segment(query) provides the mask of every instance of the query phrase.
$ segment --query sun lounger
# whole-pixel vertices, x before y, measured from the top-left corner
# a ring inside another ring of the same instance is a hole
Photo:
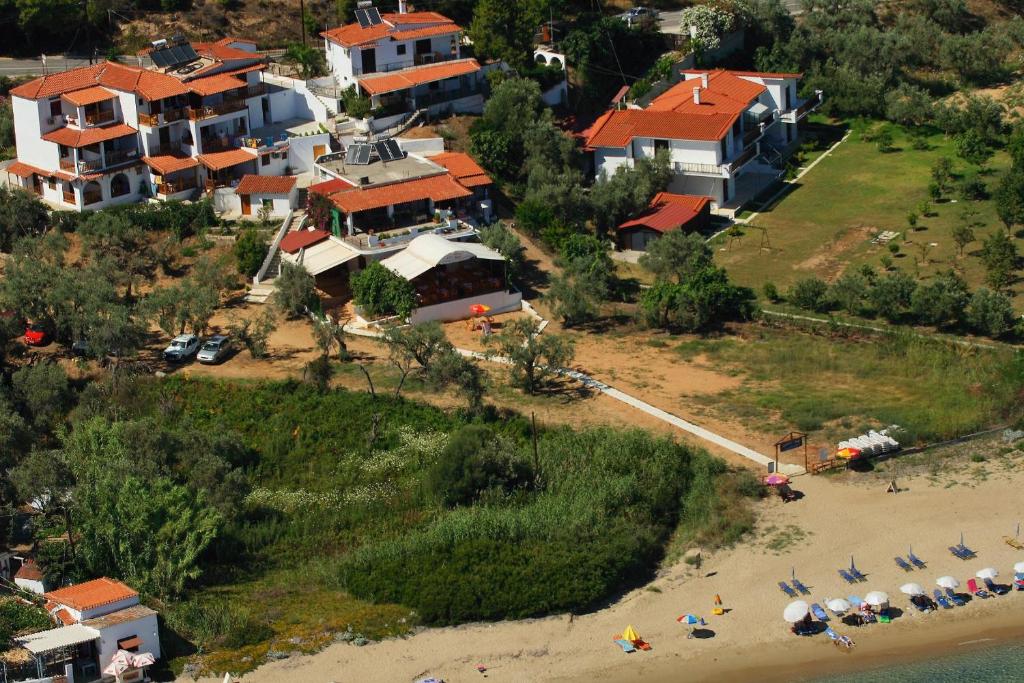
[[[1024,573],[1015,573],[1013,583],[1018,591],[1024,591]]]
[[[955,606],[960,607],[965,605],[967,603],[951,588],[946,588],[946,594],[949,599]]]
[[[907,555],[909,560],[917,569],[926,569],[926,564],[915,555],[912,552]]]
[[[803,595],[810,595],[811,592],[803,583],[796,579],[793,579],[791,582],[794,587]]]
[[[637,639],[639,640],[633,641],[633,645],[637,648],[643,651],[650,651],[653,647],[648,643],[641,639]]]
[[[613,642],[621,647],[624,653],[632,653],[636,651],[636,649],[632,643],[627,640],[622,639],[618,639]]]
[[[826,636],[833,641],[839,641],[839,636],[831,627],[827,627],[825,631]]]
[[[913,567],[911,567],[902,557],[898,556],[893,559],[897,565],[906,572],[913,571]]]
[[[850,584],[856,583],[856,579],[844,569],[839,569],[838,572],[840,576]]]
[[[963,544],[961,543],[956,546],[960,553],[966,558],[973,558],[977,555],[975,552]]]
[[[925,595],[920,595],[911,597],[911,603],[919,612],[926,613],[932,611],[933,608],[931,600]]]
[[[960,559],[965,560],[971,559],[971,555],[966,553],[958,546],[950,546],[948,549],[954,556]]]
[[[787,596],[795,598],[798,597],[796,592],[785,582],[779,582],[778,586]]]
[[[849,572],[857,581],[866,581],[866,576],[861,573],[855,566],[851,565]]]
[[[1003,539],[1006,544],[1018,550],[1024,550],[1024,545],[1020,541],[1015,538],[1007,536],[1004,536]]]
[[[811,611],[814,616],[818,619],[823,622],[829,621],[829,617],[823,608],[817,603],[813,603],[811,606]]]
[[[940,606],[945,609],[952,609],[953,605],[946,598],[939,589],[935,589],[933,594],[936,602]]]
[[[985,599],[991,597],[989,593],[985,590],[979,588],[976,580],[973,578],[967,581],[967,585],[969,592],[979,598]]]
[[[983,581],[987,589],[996,595],[1004,595],[1009,592],[1009,588],[1004,585],[998,585],[993,582],[991,578],[984,578]]]

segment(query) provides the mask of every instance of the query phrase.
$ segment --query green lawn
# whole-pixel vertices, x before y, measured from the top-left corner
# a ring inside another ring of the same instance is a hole
[[[896,151],[881,153],[874,142],[866,142],[857,130],[829,156],[802,178],[780,201],[757,216],[738,241],[719,236],[714,243],[718,260],[738,283],[753,287],[759,294],[765,282],[773,282],[782,290],[798,280],[813,275],[832,281],[845,269],[867,263],[881,270],[881,257],[890,252],[886,246],[870,244],[875,234],[886,230],[901,233],[894,241],[901,249],[893,258],[894,267],[923,279],[955,266],[960,268],[973,289],[984,284],[984,268],[978,256],[982,239],[993,231],[1002,229],[991,200],[965,201],[958,198],[955,190],[941,202],[931,204],[931,216],[920,217],[916,231],[908,228],[907,217],[927,196],[931,167],[941,155],[953,158],[955,174],[962,177],[979,171],[955,155],[952,141],[939,134],[928,137],[929,150],[913,150],[905,132],[894,127]],[[950,233],[967,205],[974,209],[984,226],[976,230],[979,241],[968,245],[964,258],[959,258]],[[1010,163],[1007,154],[1000,152],[991,161],[983,179],[991,191]],[[766,228],[772,251],[761,250],[761,228]],[[1016,305],[1024,310],[1024,297],[1016,297]],[[1024,291],[1020,282],[1014,290]],[[920,250],[927,244],[927,254]]]

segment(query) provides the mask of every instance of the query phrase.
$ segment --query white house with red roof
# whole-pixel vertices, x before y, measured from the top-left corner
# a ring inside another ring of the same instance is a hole
[[[483,76],[480,64],[474,59],[461,57],[462,28],[446,16],[430,11],[408,11],[403,0],[397,13],[381,13],[374,7],[356,9],[357,21],[323,32],[327,61],[336,82],[343,88],[354,86],[370,99],[374,108],[384,106],[406,112],[421,109],[432,111],[445,109],[461,112],[479,113],[483,106]]]
[[[610,109],[583,133],[586,150],[593,152],[594,172],[611,174],[621,166],[633,166],[637,159],[652,158],[660,150],[668,151],[674,177],[668,189],[673,193],[709,196],[715,209],[735,200],[742,175],[752,171],[776,175],[781,171],[771,165],[779,163],[798,142],[798,123],[822,102],[820,91],[804,102],[797,98],[797,85],[801,74],[728,71],[719,69],[711,71],[688,70],[681,73],[684,79],[650,102],[646,108],[632,107]]]
[[[11,90],[18,160],[7,167],[8,182],[34,192],[57,209],[93,210],[154,197],[158,199],[187,199],[218,187],[234,185],[245,174],[280,175],[286,170],[311,170],[315,153],[329,151],[329,134],[318,126],[311,127],[293,119],[296,114],[294,97],[274,98],[279,86],[267,86],[260,79],[267,62],[251,42],[228,38],[214,43],[190,43],[181,36],[156,42],[138,55],[139,65],[106,62],[39,77]]]
[[[55,628],[18,637],[15,642],[30,653],[33,661],[22,674],[8,672],[11,681],[34,680],[65,676],[67,681],[111,680],[125,683],[146,680],[146,668],[161,657],[157,612],[140,604],[138,593],[121,582],[107,578],[100,578],[45,593],[46,609],[57,624]]]

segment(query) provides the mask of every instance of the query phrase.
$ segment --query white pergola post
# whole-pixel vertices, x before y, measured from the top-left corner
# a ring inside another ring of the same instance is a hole
[[[346,223],[348,236],[355,236],[354,215],[351,211],[350,213],[346,214]]]

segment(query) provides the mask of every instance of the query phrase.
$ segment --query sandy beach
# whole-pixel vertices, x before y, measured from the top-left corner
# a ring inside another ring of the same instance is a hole
[[[933,590],[936,577],[951,573],[964,584],[979,568],[995,566],[1005,579],[1024,555],[1001,540],[1024,514],[1020,491],[1024,478],[1014,462],[993,459],[982,465],[964,463],[948,477],[924,474],[900,480],[901,494],[887,494],[881,477],[850,473],[837,478],[802,476],[792,486],[805,495],[789,505],[773,498],[763,502],[757,531],[739,546],[707,556],[699,570],[682,562],[665,569],[647,585],[620,597],[607,607],[589,614],[424,630],[407,639],[380,642],[358,647],[340,642],[315,655],[299,656],[268,664],[240,678],[247,683],[280,682],[412,681],[429,674],[453,683],[483,679],[476,665],[487,666],[486,678],[493,681],[678,680],[682,670],[688,680],[801,680],[829,672],[881,666],[888,662],[982,646],[1024,635],[1024,592],[986,600],[973,600],[965,607],[922,614],[912,611],[898,587],[911,580]],[[876,590],[886,591],[901,614],[890,625],[876,624],[855,628],[833,621],[831,625],[857,642],[849,654],[834,648],[824,635],[799,638],[790,633],[780,614],[789,600],[776,586],[793,572],[812,592],[809,603]],[[654,646],[651,651],[625,655],[611,641],[629,623]],[[690,639],[675,619],[686,612],[705,616],[710,637]],[[851,586],[842,581],[835,570],[849,565],[851,553],[868,581]],[[928,568],[904,573],[892,560],[907,553],[909,543]],[[966,562],[953,557],[946,548],[958,542],[961,530],[979,558]],[[721,595],[728,614],[711,616],[715,594]]]

